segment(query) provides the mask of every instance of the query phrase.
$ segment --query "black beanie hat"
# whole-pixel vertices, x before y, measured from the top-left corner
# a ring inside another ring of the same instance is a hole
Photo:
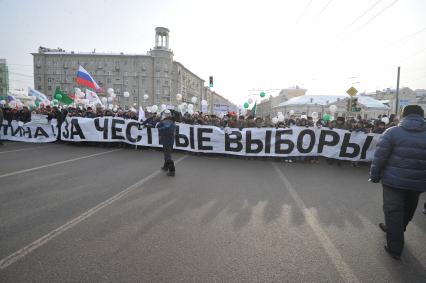
[[[424,111],[422,107],[418,105],[408,105],[404,107],[403,110],[402,116],[405,117],[408,115],[413,114],[420,115],[423,119],[424,117]]]

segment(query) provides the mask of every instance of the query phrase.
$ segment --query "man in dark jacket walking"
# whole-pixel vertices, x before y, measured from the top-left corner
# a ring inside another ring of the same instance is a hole
[[[383,207],[385,219],[385,224],[381,223],[378,226],[386,233],[387,243],[385,249],[392,257],[399,260],[404,246],[404,233],[408,224],[412,219],[417,207],[420,193],[426,191],[426,124],[424,120],[424,111],[420,106],[414,105],[407,105],[403,111],[403,118],[399,125],[388,129],[383,134],[377,146],[370,171],[370,181],[377,184],[381,179],[383,188]]]
[[[4,118],[3,111],[2,107],[0,107],[0,134],[1,136],[1,132]],[[1,139],[0,140],[0,145],[3,145],[3,143]]]
[[[164,164],[161,170],[168,171],[167,176],[175,176],[175,168],[173,160],[171,155],[175,138],[175,122],[170,110],[165,110],[162,115],[162,119],[157,125],[159,136],[160,142],[163,146],[164,160]]]

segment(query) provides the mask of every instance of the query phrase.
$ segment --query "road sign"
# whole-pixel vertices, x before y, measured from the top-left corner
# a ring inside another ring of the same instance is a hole
[[[352,87],[351,87],[347,90],[347,94],[349,94],[351,96],[355,96],[357,94],[358,90],[356,88]]]

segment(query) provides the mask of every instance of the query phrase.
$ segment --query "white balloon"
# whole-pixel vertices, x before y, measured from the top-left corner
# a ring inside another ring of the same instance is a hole
[[[330,105],[329,109],[331,113],[332,112],[333,113],[337,111],[337,106],[335,105]]]
[[[380,119],[382,120],[381,121],[385,123],[386,124],[390,123],[389,122],[389,118],[388,117],[384,117]]]
[[[117,94],[114,93],[110,94],[110,97],[114,99],[115,97],[116,99],[116,95]]]
[[[281,122],[282,122],[286,119],[285,118],[283,115],[279,115],[278,117],[278,121]]]
[[[108,107],[109,110],[112,110],[113,109],[113,105],[111,103]]]
[[[207,106],[208,104],[206,100],[202,100],[201,103],[202,106]]]
[[[143,96],[144,100],[146,100],[150,97],[146,94]]]
[[[137,103],[133,103],[133,106],[136,107],[137,105]]]
[[[301,115],[301,119],[307,119],[307,116],[305,115]]]
[[[114,107],[113,110],[113,112],[117,112],[117,107]]]
[[[147,112],[152,112],[151,107],[147,106],[149,107],[146,107]]]
[[[249,104],[252,104],[253,103],[253,99],[251,98],[249,98],[248,101]]]
[[[278,117],[283,115],[283,113],[282,112],[278,112],[277,115]]]
[[[151,111],[153,112],[157,112],[158,108],[158,106],[157,105],[153,105],[152,107],[151,105]]]
[[[108,102],[112,102],[113,100],[113,98],[112,97],[108,97],[107,100]]]
[[[191,98],[191,102],[195,104],[197,101],[197,96],[196,98],[195,96]]]
[[[4,100],[0,100],[0,104],[3,105],[7,104],[6,103],[6,101]]]
[[[17,106],[17,102],[13,100],[14,101],[10,101],[9,104],[9,105],[11,108],[15,108]]]
[[[317,119],[318,117],[318,113],[316,112],[312,112],[311,116],[312,116],[313,119]]]
[[[181,104],[183,108],[187,108],[188,104],[184,102],[184,103]]]
[[[167,109],[167,106],[165,104],[161,104],[161,110],[163,111]]]
[[[188,110],[193,110],[194,106],[193,104],[188,104],[187,106]]]
[[[278,122],[278,117],[273,117],[272,119],[272,123],[275,124],[279,123]]]
[[[191,116],[192,115],[194,114],[194,111],[191,109],[189,109],[188,112]]]
[[[294,115],[295,111],[294,110],[290,110],[289,113],[290,115]]]
[[[107,93],[111,95],[112,94],[114,93],[114,89],[112,88],[108,88]]]
[[[130,93],[126,91],[126,92],[123,93],[123,96],[127,98],[130,96]]]
[[[102,96],[101,101],[103,104],[107,103],[108,99],[106,97],[103,97]]]
[[[182,95],[180,94],[176,94],[176,100],[178,100],[178,101],[182,100]]]

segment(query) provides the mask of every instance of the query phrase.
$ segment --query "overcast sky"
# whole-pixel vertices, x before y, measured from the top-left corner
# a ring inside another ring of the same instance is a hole
[[[426,88],[426,0],[334,0],[220,1],[175,1],[167,0],[145,1],[76,0],[72,1],[32,1],[0,0],[0,58],[6,58],[9,64],[11,88],[32,86],[32,56],[28,53],[35,52],[39,46],[55,48],[60,47],[68,51],[92,51],[95,47],[97,52],[123,52],[144,54],[154,46],[155,27],[162,26],[170,28],[170,46],[174,53],[174,58],[206,81],[210,75],[214,76],[215,90],[240,105],[247,99],[251,89],[277,89],[297,85],[308,89],[308,94],[342,94],[352,85],[361,91],[372,91],[389,87],[395,88],[397,67],[401,65],[401,85],[413,88]]]

